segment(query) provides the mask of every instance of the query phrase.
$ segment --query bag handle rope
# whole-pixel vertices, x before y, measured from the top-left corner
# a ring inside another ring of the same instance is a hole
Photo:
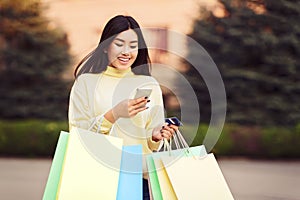
[[[99,123],[97,127],[96,133],[99,133],[101,125],[104,119],[102,114],[101,116],[94,117],[96,118],[94,119],[92,124],[91,125],[88,129],[88,131],[92,131],[90,130],[95,126],[98,121],[99,121]]]
[[[189,151],[189,146],[179,130],[178,130],[172,135],[174,136],[169,139],[171,140],[169,142],[166,138],[162,139],[164,140],[164,145],[163,143],[164,149],[164,151],[168,151],[169,152],[169,156],[171,156],[172,144],[172,138],[173,138],[176,148],[177,149],[184,149],[186,153],[191,153],[193,152]],[[194,158],[194,155],[193,156]]]

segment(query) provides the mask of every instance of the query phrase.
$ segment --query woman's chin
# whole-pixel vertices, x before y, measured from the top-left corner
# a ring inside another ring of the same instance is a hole
[[[112,66],[115,67],[117,69],[122,70],[126,70],[131,67],[132,63],[118,63]]]

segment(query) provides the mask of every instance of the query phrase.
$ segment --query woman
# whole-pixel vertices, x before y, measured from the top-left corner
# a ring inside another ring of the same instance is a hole
[[[69,123],[70,129],[77,127],[90,130],[123,138],[124,145],[131,145],[142,144],[143,154],[147,154],[158,149],[163,138],[169,139],[178,128],[174,125],[164,126],[164,110],[161,90],[156,80],[150,76],[150,61],[147,48],[142,33],[138,24],[132,17],[118,15],[108,21],[103,31],[99,44],[96,49],[87,55],[78,65],[75,71],[75,75],[76,79],[72,88],[70,97],[69,114]],[[151,95],[134,98],[135,93],[137,88],[146,88],[152,90]],[[147,178],[147,173],[143,174],[144,200],[149,198]],[[142,168],[146,172],[146,166]]]

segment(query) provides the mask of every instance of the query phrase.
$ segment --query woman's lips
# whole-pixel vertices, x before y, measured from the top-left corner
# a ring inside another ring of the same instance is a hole
[[[130,58],[128,58],[118,57],[118,60],[122,63],[127,64],[129,62]]]

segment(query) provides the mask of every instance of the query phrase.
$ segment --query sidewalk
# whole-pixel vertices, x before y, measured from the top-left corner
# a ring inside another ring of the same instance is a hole
[[[300,200],[300,161],[262,161],[242,159],[233,159],[235,160],[227,159],[222,159],[218,161],[225,177],[232,192],[236,200]]]
[[[295,200],[300,200],[300,161],[261,161],[242,159],[220,159],[218,161],[221,168],[231,190],[236,200],[272,200],[276,199]],[[40,200],[42,197],[47,178],[52,160],[46,159],[10,159],[0,158],[0,195],[1,199],[10,200],[16,200],[21,199],[28,200]]]

